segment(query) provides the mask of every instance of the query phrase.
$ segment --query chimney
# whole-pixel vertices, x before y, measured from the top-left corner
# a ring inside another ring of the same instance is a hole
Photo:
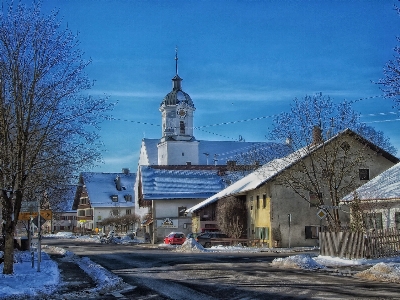
[[[120,191],[122,190],[121,181],[120,176],[117,175],[117,176],[114,181],[115,181],[116,187],[117,190]]]
[[[122,168],[122,173],[126,175],[128,175],[130,172],[129,168]]]
[[[312,145],[317,145],[323,142],[322,135],[322,131],[320,127],[319,126],[315,126],[313,127],[312,136]]]

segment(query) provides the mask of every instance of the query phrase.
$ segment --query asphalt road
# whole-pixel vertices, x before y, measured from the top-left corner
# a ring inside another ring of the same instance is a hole
[[[136,288],[123,294],[119,299],[191,299],[195,300],[218,299],[329,299],[400,299],[399,284],[370,282],[361,280],[351,276],[356,270],[352,267],[314,271],[277,268],[271,265],[271,261],[277,257],[287,256],[287,254],[263,253],[182,253],[164,249],[158,249],[134,245],[99,244],[60,239],[45,239],[42,243],[64,248],[80,256],[85,256],[121,277],[127,283]]]

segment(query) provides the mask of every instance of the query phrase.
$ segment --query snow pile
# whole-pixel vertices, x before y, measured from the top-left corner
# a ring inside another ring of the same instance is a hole
[[[321,265],[314,260],[311,256],[303,254],[299,255],[290,256],[285,258],[277,258],[272,261],[272,265],[279,267],[289,268],[302,269],[312,270],[325,268],[325,266]]]
[[[11,298],[9,297],[32,296],[37,296],[43,294],[47,295],[51,294],[58,289],[58,285],[60,282],[60,274],[57,263],[51,260],[47,254],[47,253],[42,252],[41,259],[41,271],[37,273],[37,267],[36,262],[34,268],[31,267],[31,257],[29,251],[20,252],[16,251],[14,254],[14,273],[10,275],[3,275],[3,264],[0,264],[0,299]]]
[[[70,260],[78,264],[80,268],[88,274],[96,283],[96,285],[101,286],[101,289],[111,289],[123,284],[123,280],[119,277],[114,274],[103,267],[93,262],[87,257],[80,258],[74,254],[74,253],[61,248],[51,246],[47,248],[53,252],[58,253],[63,255]]]
[[[101,236],[99,235],[75,235],[71,232],[59,232],[56,234],[49,234],[43,235],[44,237],[49,238],[63,238],[76,239],[77,241],[88,242],[101,243]],[[143,242],[135,238],[134,236],[133,240],[127,233],[127,235],[119,236],[114,236],[112,239],[112,243],[117,244],[124,244],[139,243]]]
[[[387,263],[381,262],[366,270],[355,274],[355,278],[356,277],[363,279],[375,281],[383,281],[387,282],[400,283],[400,264],[398,263]]]
[[[178,252],[206,252],[207,250],[200,244],[194,239],[190,238],[191,239],[187,239],[182,245],[177,247],[176,250]]]

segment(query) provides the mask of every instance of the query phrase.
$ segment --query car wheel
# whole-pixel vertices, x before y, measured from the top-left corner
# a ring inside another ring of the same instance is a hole
[[[206,242],[205,244],[205,248],[211,248],[211,243],[210,242]]]

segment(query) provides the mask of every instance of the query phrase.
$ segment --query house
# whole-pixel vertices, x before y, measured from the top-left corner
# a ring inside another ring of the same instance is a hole
[[[155,139],[142,139],[135,185],[135,213],[142,217],[147,233],[153,232],[153,242],[160,238],[166,230],[166,223],[159,223],[164,219],[175,220],[179,218],[179,229],[188,231],[190,226],[189,216],[179,216],[177,213],[180,208],[192,206],[202,201],[225,187],[218,172],[218,168],[227,169],[229,165],[230,171],[223,175],[223,182],[228,183],[233,182],[247,174],[265,162],[288,153],[287,145],[269,142],[217,141],[197,140],[194,135],[194,113],[196,109],[190,96],[182,90],[182,79],[178,74],[178,58],[176,54],[176,73],[172,80],[172,90],[162,100],[159,109],[161,113],[161,138]],[[184,188],[188,193],[184,201],[182,194]],[[200,185],[204,189],[203,193],[199,194]],[[170,185],[168,189],[166,182]],[[153,193],[157,194],[156,199]],[[255,155],[245,155],[251,153]],[[185,228],[181,226],[189,226]]]
[[[306,175],[302,173],[303,166],[309,166],[313,156],[337,145],[339,157],[347,159],[351,157],[349,153],[355,153],[359,150],[368,155],[368,160],[355,164],[352,173],[359,176],[353,181],[357,187],[388,169],[399,161],[396,157],[364,139],[352,131],[347,129],[323,143],[316,143],[296,151],[285,157],[272,160],[255,171],[195,206],[188,209],[187,213],[192,213],[192,229],[197,231],[207,225],[206,215],[215,214],[217,202],[229,196],[234,196],[246,202],[247,212],[247,223],[246,234],[248,238],[261,240],[265,245],[289,247],[294,246],[316,246],[318,242],[318,233],[322,224],[322,220],[328,212],[339,211],[340,217],[343,223],[348,222],[349,214],[345,207],[331,207],[321,204],[316,196],[308,190],[301,190],[297,192],[286,184],[285,180],[290,172],[298,171],[297,175],[301,177]],[[347,170],[349,174],[345,174],[344,183],[350,175],[351,170]],[[328,191],[322,190],[320,195],[329,195]],[[307,195],[307,200],[301,194]]]
[[[366,229],[382,229],[395,228],[400,230],[400,163],[397,164],[377,176],[357,189],[352,193],[346,196],[341,200],[344,205],[354,200],[355,194],[360,201],[363,223]]]
[[[160,166],[140,166],[138,174],[140,188],[139,193],[138,204],[143,207],[148,206],[152,215],[151,222],[146,223],[147,227],[146,231],[150,234],[154,242],[161,240],[172,231],[184,232],[186,234],[192,232],[191,221],[191,215],[186,213],[187,208],[199,203],[226,187],[224,177],[220,167],[212,166]]]
[[[77,210],[72,208],[76,192],[77,186],[69,186],[63,193],[60,198],[60,201],[56,203],[54,207],[52,207],[52,211],[51,232],[54,233],[61,232],[59,231],[75,232],[77,227]]]
[[[77,210],[78,232],[106,232],[113,228],[106,227],[102,223],[103,220],[110,217],[129,215],[134,213],[134,198],[133,189],[136,173],[129,173],[129,169],[123,169],[122,173],[109,173],[85,172],[80,174],[79,183],[72,208]]]

